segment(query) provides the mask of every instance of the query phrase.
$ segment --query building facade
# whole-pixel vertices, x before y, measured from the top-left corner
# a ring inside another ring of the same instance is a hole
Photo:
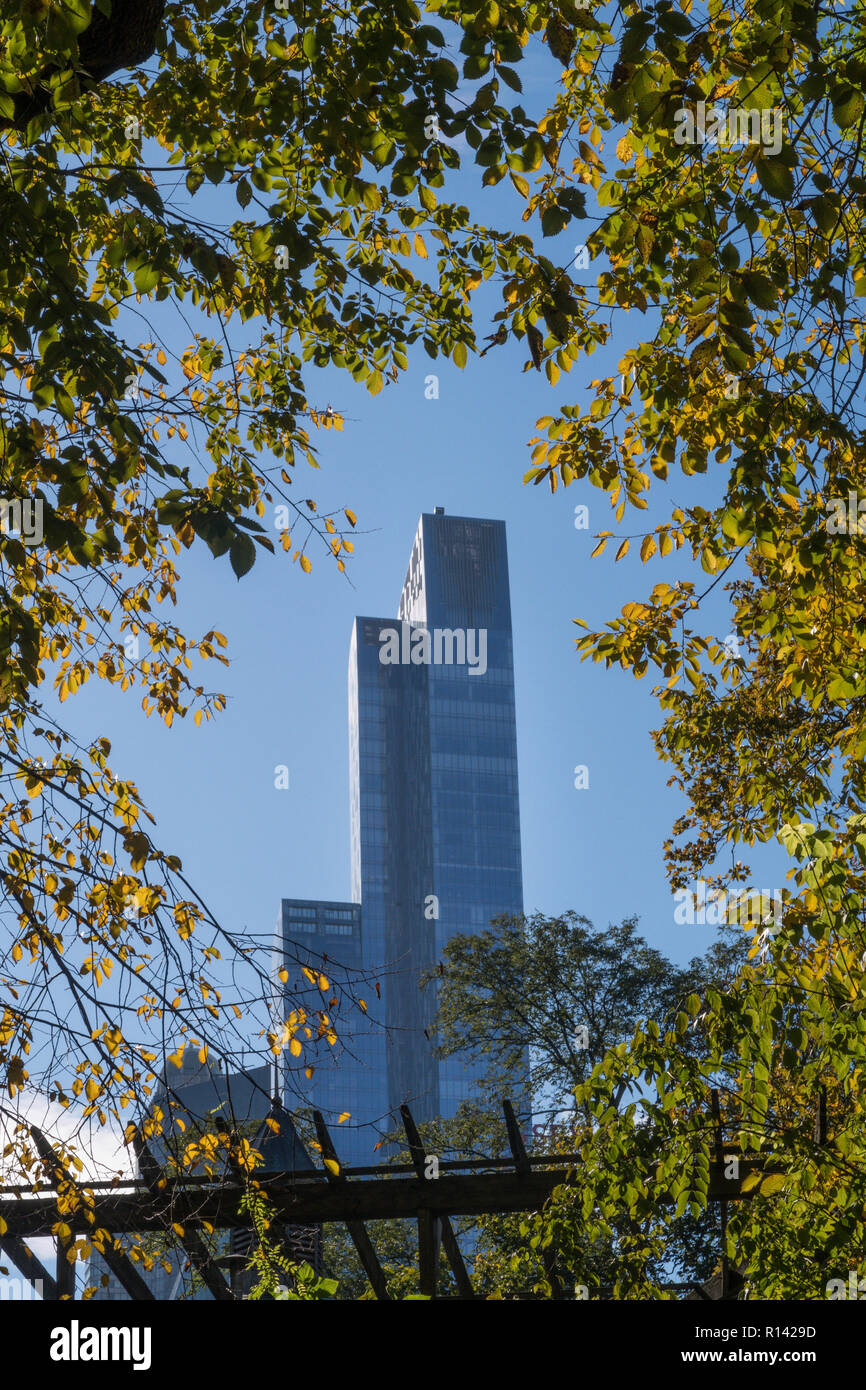
[[[417,1120],[450,1115],[474,1093],[477,1077],[459,1058],[436,1060],[430,1038],[436,1007],[435,983],[421,990],[418,977],[435,967],[450,936],[483,931],[495,917],[523,911],[512,634],[505,525],[501,521],[447,516],[439,509],[420,518],[395,618],[357,617],[353,625],[348,666],[352,904],[282,902],[277,950],[289,939],[369,972],[381,971],[380,1027],[363,1023],[350,1037],[354,1059],[341,1054],[331,1067],[316,1070],[310,1101],[328,1115],[351,1111],[352,1127],[340,1131],[341,1156],[346,1163],[372,1164],[377,1138],[399,1123],[399,1104],[408,1102]],[[342,937],[327,934],[327,912],[340,908],[352,930]]]

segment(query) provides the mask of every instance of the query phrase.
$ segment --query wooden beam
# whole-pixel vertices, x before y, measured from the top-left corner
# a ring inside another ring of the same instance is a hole
[[[178,1217],[172,1204],[171,1211],[163,1210],[163,1230],[170,1222],[173,1226],[180,1225],[184,1233],[180,1238],[182,1245],[194,1267],[201,1276],[216,1301],[236,1301],[222,1274],[195,1229],[187,1229],[184,1219]],[[138,1128],[133,1126],[132,1141],[142,1179],[152,1198],[159,1201],[165,1190],[160,1187],[163,1177]],[[125,1229],[138,1229],[134,1226]]]
[[[18,1237],[7,1234],[0,1238],[0,1251],[7,1256],[31,1285],[41,1284],[42,1295],[45,1300],[52,1301],[57,1299],[57,1291],[56,1282],[29,1248],[24,1241]]]
[[[510,1169],[484,1173],[441,1173],[438,1182],[424,1182],[416,1177],[374,1178],[361,1181],[311,1181],[299,1182],[294,1174],[260,1180],[263,1193],[283,1222],[306,1224],[404,1218],[414,1219],[420,1206],[449,1216],[539,1210],[556,1187],[568,1184],[569,1168],[534,1168],[522,1177]],[[87,1233],[97,1226],[113,1232],[141,1232],[163,1230],[174,1220],[195,1230],[205,1221],[218,1228],[248,1227],[249,1218],[240,1216],[237,1208],[242,1189],[237,1183],[191,1184],[171,1183],[155,1197],[141,1185],[128,1192],[95,1192],[90,1223],[82,1212],[70,1212],[65,1219],[75,1233]],[[24,1238],[50,1234],[56,1218],[56,1196],[0,1199],[0,1216],[6,1221],[9,1233]],[[751,1200],[754,1192],[742,1192],[743,1182],[752,1175],[768,1176],[781,1170],[763,1162],[740,1158],[740,1178],[725,1178],[723,1167],[710,1163],[709,1200]]]
[[[75,1299],[75,1264],[66,1257],[71,1244],[71,1237],[64,1238],[56,1235],[55,1275],[53,1282],[53,1298],[58,1301],[62,1299]],[[63,1185],[74,1186],[74,1181],[53,1146],[36,1125],[30,1124],[28,1128],[40,1158],[45,1166],[49,1169],[58,1188]]]
[[[355,1218],[343,1218],[362,1265],[378,1300],[390,1301],[386,1280],[374,1248],[362,1220]],[[321,1112],[314,1110],[313,1117],[319,1144],[321,1148],[328,1183],[337,1187],[341,1193],[350,1188],[365,1187],[366,1183],[348,1184],[344,1176],[330,1135]],[[337,1172],[327,1166],[327,1162],[336,1165]]]
[[[130,1298],[135,1301],[155,1301],[155,1295],[139,1271],[124,1251],[116,1249],[113,1243],[113,1238],[109,1235],[102,1252],[102,1258]]]
[[[516,1171],[521,1175],[525,1175],[531,1171],[531,1167],[511,1103],[508,1099],[503,1099],[503,1108],[509,1145],[513,1156]]]
[[[449,1217],[442,1213],[439,1218],[439,1237],[454,1275],[460,1297],[466,1299],[474,1299],[475,1293]],[[406,1105],[400,1105],[401,1116],[414,1166],[418,1177],[426,1181],[434,1181],[434,1179],[426,1177],[427,1159],[416,1125],[409,1109]],[[419,1220],[419,1266],[420,1264],[421,1240],[420,1217]],[[435,1182],[440,1178],[438,1172]]]

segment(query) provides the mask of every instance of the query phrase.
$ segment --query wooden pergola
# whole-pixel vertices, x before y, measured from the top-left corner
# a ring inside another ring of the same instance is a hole
[[[280,1222],[287,1227],[345,1223],[376,1298],[388,1300],[387,1282],[365,1224],[373,1219],[410,1218],[417,1222],[420,1288],[429,1297],[437,1297],[440,1251],[444,1251],[461,1300],[476,1297],[452,1223],[452,1217],[539,1210],[557,1187],[567,1185],[580,1159],[578,1154],[528,1155],[510,1101],[503,1101],[510,1157],[442,1160],[430,1165],[411,1112],[400,1107],[411,1163],[343,1168],[321,1113],[313,1112],[323,1169],[273,1172],[255,1170],[254,1180]],[[102,1257],[131,1300],[154,1300],[154,1294],[116,1237],[174,1229],[189,1260],[216,1300],[235,1300],[222,1268],[226,1262],[211,1256],[200,1234],[203,1229],[249,1229],[249,1219],[239,1211],[239,1200],[250,1178],[235,1167],[219,1179],[193,1176],[167,1178],[137,1131],[133,1140],[140,1175],[137,1180],[76,1184],[47,1139],[35,1126],[29,1126],[38,1153],[55,1180],[34,1192],[33,1187],[0,1188],[0,1249],[32,1284],[40,1280],[44,1299],[74,1298],[74,1266],[66,1257],[72,1238],[107,1231]],[[766,1160],[738,1158],[738,1177],[728,1177],[716,1094],[712,1105],[718,1140],[709,1175],[708,1200],[721,1203],[723,1232],[728,1201],[750,1196],[743,1186],[751,1174],[767,1175]],[[29,1239],[53,1235],[60,1220],[72,1234],[57,1241],[56,1273],[53,1278],[25,1243]],[[736,1278],[723,1258],[721,1275],[703,1285],[670,1285],[694,1289],[696,1298],[730,1297]],[[79,1200],[59,1213],[58,1201],[77,1186]],[[555,1297],[560,1296],[550,1258],[545,1263]]]

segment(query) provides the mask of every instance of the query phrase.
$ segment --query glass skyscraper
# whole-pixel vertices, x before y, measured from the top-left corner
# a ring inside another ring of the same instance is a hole
[[[375,1163],[373,1147],[380,1135],[399,1124],[398,1105],[408,1102],[417,1120],[453,1115],[461,1101],[472,1096],[477,1078],[458,1057],[437,1062],[429,1037],[436,1011],[435,986],[419,989],[419,974],[435,965],[451,935],[481,932],[499,915],[523,913],[512,638],[505,526],[502,521],[446,516],[439,508],[420,518],[396,618],[356,617],[351,637],[349,667],[349,728],[352,904],[283,902],[278,927],[278,950],[288,938],[349,965],[381,972],[380,1029],[352,1027],[351,1046],[356,1058],[334,1057],[335,1066],[316,1070],[309,1102],[328,1112],[351,1111],[352,1125],[335,1136],[345,1163]],[[352,930],[341,937],[329,933],[327,923],[339,909]]]

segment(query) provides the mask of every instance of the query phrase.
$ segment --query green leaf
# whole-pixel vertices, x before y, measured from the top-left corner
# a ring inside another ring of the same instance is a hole
[[[530,172],[538,169],[542,161],[544,150],[543,142],[540,135],[533,133],[526,142],[520,154],[513,154],[509,156],[508,161],[510,167],[517,172]]]
[[[258,262],[263,262],[270,259],[271,253],[271,241],[269,228],[257,228],[250,238],[250,250],[254,260]]]
[[[137,269],[134,275],[134,283],[136,291],[142,294],[148,293],[159,283],[159,273],[152,265],[144,264]]]
[[[850,87],[842,85],[833,89],[831,93],[831,98],[834,119],[839,127],[844,129],[857,124],[864,110],[864,98],[861,92]]]
[[[776,1174],[767,1177],[762,1180],[760,1184],[760,1196],[771,1196],[784,1191],[789,1181],[784,1174]]]
[[[740,275],[743,286],[750,300],[761,308],[768,310],[776,307],[778,303],[778,295],[775,287],[766,275],[745,271]]]
[[[774,198],[784,201],[790,200],[794,192],[794,181],[792,172],[788,165],[779,158],[766,158],[759,156],[755,161],[758,178],[764,190]]]
[[[567,225],[569,220],[568,214],[555,205],[544,210],[541,220],[542,233],[545,237],[555,235],[562,231]]]
[[[231,566],[238,579],[242,578],[252,567],[255,561],[255,547],[251,538],[246,535],[237,535],[231,545],[229,554]]]
[[[522,86],[520,78],[517,73],[507,66],[501,65],[497,68],[497,74],[513,91],[522,92]]]

